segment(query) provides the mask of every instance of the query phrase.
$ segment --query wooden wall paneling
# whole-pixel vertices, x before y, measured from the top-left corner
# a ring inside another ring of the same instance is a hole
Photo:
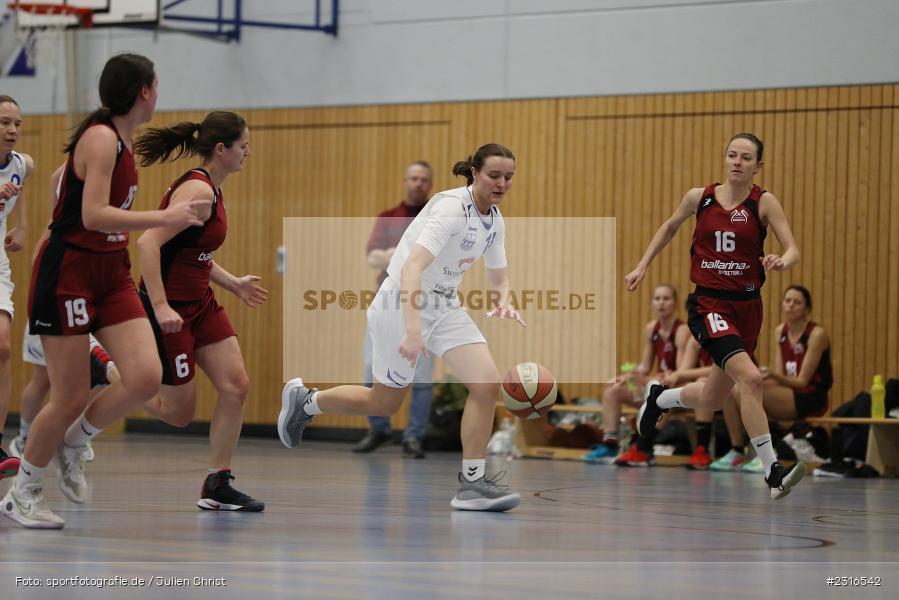
[[[869,351],[877,356],[884,366],[886,356],[876,352],[878,335],[870,323],[870,306],[876,305],[872,281],[868,275],[868,265],[876,262],[877,203],[870,193],[870,178],[872,174],[871,136],[872,98],[870,86],[862,86],[855,89],[851,95],[852,103],[860,108],[852,112],[856,128],[857,150],[854,184],[850,189],[858,217],[855,236],[859,241],[858,248],[858,262],[855,270],[855,295],[852,301],[855,306],[854,315],[855,330],[854,335],[854,356],[863,355]]]
[[[895,107],[899,98],[899,85],[884,87],[883,104],[887,108],[883,111],[883,124],[879,155],[881,174],[878,191],[883,214],[882,223],[887,223],[886,229],[881,228],[879,265],[886,261],[885,269],[878,268],[877,278],[879,294],[878,311],[874,316],[877,320],[884,319],[886,338],[887,373],[899,372],[899,336],[892,334],[899,330],[899,234],[899,204],[896,200],[899,196],[899,111]]]
[[[878,305],[883,303],[882,294],[877,294],[876,284],[877,276],[878,258],[881,254],[881,231],[885,237],[889,235],[883,228],[883,220],[888,221],[888,215],[879,195],[879,181],[881,177],[881,166],[879,154],[882,135],[883,118],[885,111],[881,109],[883,98],[882,88],[877,86],[865,86],[862,91],[862,103],[870,108],[864,111],[861,116],[863,129],[864,155],[859,161],[867,172],[859,187],[859,200],[869,205],[869,215],[866,234],[868,238],[866,246],[866,258],[860,269],[863,273],[867,297],[862,311],[866,344],[862,346],[862,352],[870,351],[886,359],[886,331],[881,322],[871,316],[878,314]]]
[[[890,95],[889,106],[894,107],[889,112],[892,133],[890,143],[882,146],[885,153],[889,153],[889,173],[884,173],[882,188],[888,200],[890,209],[889,252],[884,276],[882,271],[878,281],[886,281],[887,295],[889,306],[886,312],[888,337],[888,372],[899,372],[899,336],[893,335],[893,332],[899,331],[899,234],[899,201],[899,130],[899,84],[886,88]],[[881,255],[882,262],[886,255]]]
[[[838,310],[842,309],[842,304],[837,298],[837,292],[843,283],[843,276],[838,269],[832,269],[832,265],[843,263],[844,258],[838,245],[838,236],[846,235],[841,226],[845,216],[839,214],[836,199],[837,192],[836,187],[837,180],[836,159],[839,146],[837,123],[837,112],[828,108],[836,105],[836,90],[830,89],[819,95],[819,104],[823,110],[817,143],[824,149],[818,175],[823,184],[818,198],[825,215],[824,241],[821,248],[826,267],[830,272],[828,285],[823,285],[820,293],[825,314],[834,315],[830,322],[833,348],[832,360],[842,370],[843,351],[844,345],[843,328]],[[832,394],[842,399],[842,382],[836,382]]]

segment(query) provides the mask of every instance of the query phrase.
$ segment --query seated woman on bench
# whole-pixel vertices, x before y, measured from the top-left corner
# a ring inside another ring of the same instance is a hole
[[[683,352],[690,335],[686,324],[677,317],[678,302],[676,289],[667,283],[654,287],[652,298],[652,307],[657,318],[646,323],[642,332],[643,344],[641,360],[634,372],[622,375],[606,387],[602,399],[604,432],[602,444],[596,446],[583,457],[585,461],[607,464],[614,463],[623,466],[648,466],[650,462],[651,443],[644,439],[619,455],[619,422],[623,404],[637,408],[643,403],[644,386],[655,365],[658,378],[678,368],[678,358]]]

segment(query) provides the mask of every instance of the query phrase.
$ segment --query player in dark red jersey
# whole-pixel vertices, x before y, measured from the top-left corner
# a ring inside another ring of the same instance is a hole
[[[714,360],[715,365],[706,383],[695,382],[682,388],[668,389],[661,385],[648,385],[644,403],[638,414],[638,433],[651,436],[664,411],[674,407],[719,409],[735,385],[743,423],[765,468],[766,480],[774,499],[786,496],[805,474],[805,465],[799,461],[789,468],[778,462],[772,444],[762,400],[763,376],[753,358],[762,321],[760,290],[767,270],[784,271],[799,260],[799,251],[781,205],[774,195],[753,184],[752,180],[763,165],[763,143],[752,133],[739,133],[730,140],[725,155],[726,183],[688,190],[674,214],[660,227],[637,266],[625,279],[629,290],[637,289],[652,261],[674,236],[684,221],[695,215],[696,223],[691,251],[691,279],[697,287],[688,299],[690,310],[688,324],[693,335]],[[763,245],[769,225],[784,250],[782,255],[764,253]]]
[[[88,333],[93,332],[114,359],[122,378],[102,393],[112,399],[150,399],[159,389],[162,369],[153,347],[153,334],[130,275],[127,231],[166,225],[202,224],[196,212],[210,206],[208,201],[198,200],[163,211],[129,211],[137,190],[137,173],[131,150],[131,135],[138,125],[151,119],[157,98],[157,80],[152,62],[140,55],[122,53],[108,60],[98,81],[102,107],[87,116],[76,129],[66,147],[68,158],[61,183],[60,199],[54,211],[50,238],[44,243],[34,264],[29,300],[30,332],[41,335],[51,386],[48,407],[40,412],[32,425],[19,475],[0,506],[1,513],[29,528],[62,528],[65,522],[48,508],[43,493],[44,472],[54,455],[60,468],[60,487],[70,500],[84,503],[86,491],[79,457],[93,428],[81,414],[87,404],[90,387],[90,371],[83,358],[88,352]]]
[[[778,347],[781,361],[774,361],[774,370],[765,372],[765,385],[763,389],[765,412],[774,419],[783,420],[801,419],[806,417],[823,415],[828,410],[828,393],[833,383],[829,336],[823,327],[810,319],[812,301],[810,292],[804,286],[792,285],[786,289],[782,302],[783,322],[774,329],[774,340]]]
[[[661,376],[677,368],[678,355],[682,353],[690,336],[685,324],[677,317],[678,299],[676,288],[668,284],[660,284],[653,289],[652,306],[657,318],[646,323],[642,330],[643,343],[640,364],[630,373],[624,374],[605,388],[602,398],[603,412],[603,441],[583,457],[586,461],[606,464],[614,462],[620,466],[649,466],[652,444],[648,438],[642,438],[619,455],[619,423],[622,404],[637,407],[642,403],[644,387],[649,375],[654,372]]]
[[[226,239],[227,219],[221,186],[229,174],[239,172],[250,155],[248,127],[240,114],[215,110],[200,123],[184,122],[165,128],[154,128],[140,136],[134,145],[144,167],[179,157],[199,155],[203,163],[175,180],[161,199],[160,211],[200,198],[211,203],[200,215],[204,222],[194,226],[175,225],[149,229],[138,239],[137,248],[142,275],[140,295],[151,323],[163,369],[161,393],[145,404],[142,399],[124,399],[115,405],[99,397],[84,414],[97,429],[103,429],[141,406],[168,424],[183,427],[192,421],[196,404],[194,375],[197,364],[208,375],[219,396],[210,425],[211,458],[197,506],[206,510],[262,511],[265,504],[232,488],[230,465],[240,434],[249,382],[235,332],[223,307],[218,304],[210,284],[210,280],[242,299],[251,308],[267,300],[267,291],[258,286],[259,276],[235,277],[213,261],[213,254]]]

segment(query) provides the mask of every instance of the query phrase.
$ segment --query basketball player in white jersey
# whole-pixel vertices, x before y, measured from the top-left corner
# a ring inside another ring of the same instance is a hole
[[[0,239],[5,240],[0,252],[0,443],[2,440],[11,392],[11,345],[10,341],[11,323],[14,313],[12,295],[14,288],[6,251],[20,251],[25,243],[26,225],[23,184],[34,168],[32,157],[13,151],[21,131],[22,120],[18,104],[13,98],[0,94]],[[0,446],[0,479],[17,474],[19,459],[9,458]],[[15,226],[7,231],[7,217],[15,212]]]
[[[486,144],[466,160],[455,164],[452,173],[466,177],[469,185],[436,194],[410,224],[396,248],[387,270],[388,275],[368,310],[368,326],[373,348],[373,387],[339,386],[321,391],[306,388],[300,378],[289,381],[282,391],[282,408],[278,422],[279,439],[289,448],[299,445],[304,429],[318,413],[390,416],[400,408],[407,386],[412,382],[419,354],[441,356],[469,390],[461,426],[463,462],[458,491],[450,505],[461,510],[505,511],[518,506],[521,497],[485,474],[486,448],[492,429],[496,402],[500,389],[500,376],[481,333],[459,301],[457,291],[465,271],[483,255],[490,284],[501,299],[488,316],[525,322],[508,302],[509,288],[504,242],[504,222],[497,206],[510,188],[515,168],[514,156],[509,149],[497,144]]]

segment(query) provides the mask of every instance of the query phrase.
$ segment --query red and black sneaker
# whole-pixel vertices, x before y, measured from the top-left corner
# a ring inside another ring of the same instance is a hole
[[[695,449],[687,465],[687,469],[694,470],[708,470],[712,461],[712,457],[704,446],[698,445]]]
[[[18,472],[20,464],[20,458],[9,457],[5,451],[0,447],[0,479],[15,476]]]
[[[230,481],[235,479],[229,468],[209,474],[205,480],[201,492],[201,497],[197,504],[199,508],[206,510],[257,512],[263,511],[265,507],[264,503],[253,498],[231,487]]]

